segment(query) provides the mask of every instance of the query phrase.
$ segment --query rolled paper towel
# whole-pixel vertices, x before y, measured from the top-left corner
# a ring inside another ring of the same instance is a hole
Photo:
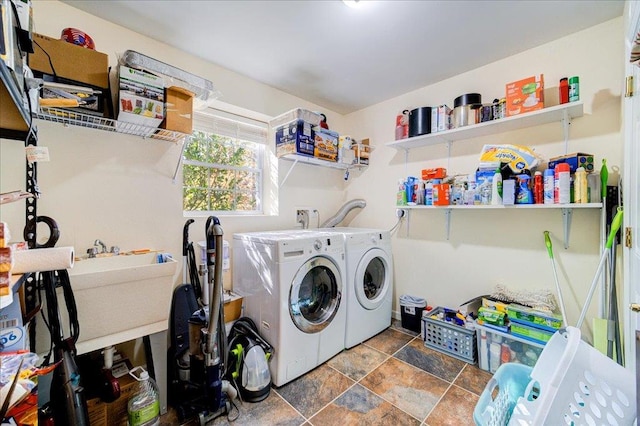
[[[18,250],[13,253],[14,260],[14,264],[11,272],[14,274],[45,271],[52,271],[72,268],[74,264],[74,247],[60,247],[58,248],[42,248],[26,250]]]

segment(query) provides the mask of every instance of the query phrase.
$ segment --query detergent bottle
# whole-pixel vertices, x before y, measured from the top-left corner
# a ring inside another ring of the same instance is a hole
[[[152,426],[159,425],[160,421],[160,412],[159,393],[158,388],[154,380],[150,378],[148,372],[141,367],[136,367],[128,373],[138,381],[138,386],[134,394],[128,403],[128,424],[131,426]],[[138,377],[134,372],[138,370],[142,370]]]

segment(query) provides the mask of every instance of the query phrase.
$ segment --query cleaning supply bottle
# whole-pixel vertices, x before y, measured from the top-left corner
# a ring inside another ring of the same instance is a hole
[[[546,169],[543,176],[544,188],[544,204],[554,204],[554,169]]]
[[[467,185],[467,189],[465,192],[465,204],[474,206],[477,192],[476,177],[475,172],[468,175]]]
[[[479,366],[482,370],[489,371],[489,344],[487,340],[487,334],[485,330],[480,330],[480,337],[481,335],[480,344]]]
[[[502,196],[502,176],[500,171],[500,167],[498,167],[495,172],[493,178],[492,182],[492,186],[491,205],[503,205]]]
[[[534,200],[535,204],[542,204],[544,201],[544,188],[543,177],[542,172],[536,171],[534,175]]]
[[[426,182],[425,187],[425,205],[433,205],[433,182],[430,180]]]
[[[554,189],[554,202],[557,204],[570,204],[570,167],[568,163],[561,163],[557,164],[554,170],[554,180],[555,184]]]
[[[128,424],[131,426],[146,426],[159,425],[160,419],[160,412],[159,393],[158,388],[154,380],[150,378],[148,372],[141,367],[136,367],[128,373],[138,381],[137,389],[131,398],[128,403]],[[138,377],[135,373],[138,369],[142,371]]]
[[[517,176],[517,184],[518,184],[516,196],[516,204],[533,204],[533,197],[532,192],[529,186],[530,176],[523,173]]]
[[[395,203],[399,206],[403,206],[407,205],[407,201],[404,181],[401,178],[398,182],[397,203]]]
[[[586,172],[583,167],[578,167],[575,172],[574,195],[574,203],[588,203],[588,185]]]

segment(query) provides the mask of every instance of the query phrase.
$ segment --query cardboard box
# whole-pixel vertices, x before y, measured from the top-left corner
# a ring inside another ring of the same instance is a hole
[[[14,293],[13,302],[8,306],[4,308],[0,311],[0,353],[13,352],[27,349],[28,345],[27,333],[23,323],[23,318],[20,300],[17,293]]]
[[[172,86],[166,89],[165,96],[166,107],[165,112],[165,119],[160,127],[167,130],[174,131],[190,135],[193,131],[193,101],[195,94],[181,87]]]
[[[240,296],[232,293],[224,295],[224,316],[225,322],[234,321],[241,317],[242,312],[242,308],[243,298]]]
[[[570,172],[574,174],[578,167],[583,167],[587,173],[595,172],[594,157],[592,154],[580,153],[574,153],[567,155],[556,157],[550,159],[548,164],[548,168],[554,169],[557,164],[564,163],[568,163],[570,167]]]
[[[541,109],[544,108],[544,82],[543,73],[538,76],[532,76],[506,85],[506,116],[512,116]]]
[[[117,118],[119,127],[123,123],[130,123],[145,126],[152,128],[156,128],[160,125],[164,118],[164,86],[163,79],[155,75],[138,70],[123,66],[119,66],[119,112]]]
[[[355,152],[355,164],[368,165],[369,163],[370,143],[368,138],[363,140],[359,143],[353,144],[352,148]]]
[[[433,205],[440,206],[448,206],[450,203],[450,184],[433,184]]]
[[[72,44],[61,40],[34,33],[33,37],[34,43],[34,53],[28,55],[28,65],[32,70],[60,77],[105,89],[109,87],[108,68],[108,55]],[[50,65],[47,53],[51,59]]]
[[[314,145],[314,157],[333,162],[337,162],[338,152],[338,143],[339,135],[337,132],[317,127],[315,128]]]
[[[276,155],[279,157],[289,154],[297,154],[314,157],[314,144],[315,132],[311,123],[298,119],[285,124],[276,128]]]
[[[127,408],[129,400],[136,391],[138,382],[128,374],[119,378],[120,388],[120,397],[113,402],[107,403],[98,398],[94,398],[87,400],[87,404],[89,417],[90,426],[124,426],[128,425],[128,415]]]
[[[450,130],[452,126],[451,123],[451,116],[452,110],[446,105],[441,105],[436,109],[438,110],[437,119],[437,132],[443,131]]]

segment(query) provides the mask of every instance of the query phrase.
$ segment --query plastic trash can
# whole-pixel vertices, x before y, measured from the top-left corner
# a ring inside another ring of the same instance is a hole
[[[421,329],[422,312],[427,305],[426,299],[409,295],[401,295],[400,297],[401,319],[402,327],[409,330],[420,333]]]

